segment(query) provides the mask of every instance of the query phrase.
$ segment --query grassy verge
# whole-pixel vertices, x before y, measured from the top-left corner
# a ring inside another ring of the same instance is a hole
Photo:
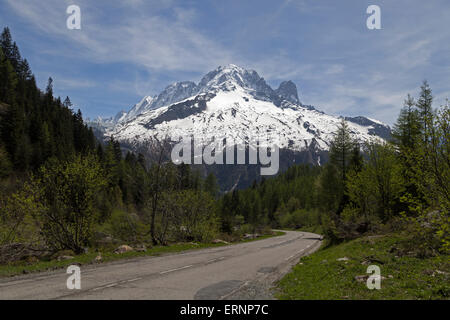
[[[0,265],[0,277],[5,277],[36,272],[55,270],[75,264],[83,265],[92,264],[99,252],[92,252],[75,256],[73,259],[60,261],[54,260],[29,263],[21,261],[5,265]],[[156,256],[164,254],[214,247],[226,246],[228,244],[219,243],[215,244],[211,243],[178,243],[166,246],[156,246],[149,249],[145,252],[138,252],[134,251],[121,254],[115,254],[112,249],[100,250],[102,258],[101,263],[124,259],[128,259],[146,256]],[[240,242],[247,242],[265,239],[286,234],[283,232],[277,231],[272,234],[264,235],[254,239],[248,239]],[[232,244],[240,243],[239,241]]]
[[[384,235],[386,236],[361,238],[338,245],[324,248],[309,256],[303,257],[298,265],[279,282],[276,297],[280,299],[450,299],[450,255],[443,255],[422,259],[411,256],[397,256],[392,248],[403,238],[398,235]],[[354,277],[360,275],[366,275],[368,265],[379,265],[382,277],[381,290],[369,290],[366,285],[366,281],[358,282]],[[344,261],[336,260],[345,257],[350,260]]]

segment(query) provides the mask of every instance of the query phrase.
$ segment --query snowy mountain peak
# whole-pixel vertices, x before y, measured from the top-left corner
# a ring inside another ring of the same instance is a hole
[[[282,148],[296,152],[308,150],[316,155],[328,150],[337,128],[342,118],[326,114],[300,102],[296,85],[291,81],[283,81],[274,91],[256,71],[231,64],[219,67],[205,75],[198,84],[191,81],[176,82],[166,87],[161,93],[154,97],[146,96],[126,114],[121,113],[116,117],[117,121],[105,123],[104,130],[106,136],[113,136],[118,140],[133,146],[150,143],[156,139],[160,140],[167,137],[175,142],[179,137],[192,136],[199,138],[204,142],[211,141],[219,137],[230,137],[237,143],[246,143],[252,138],[262,139],[267,144],[275,144]],[[362,143],[382,139],[389,139],[390,128],[382,123],[363,117],[347,117],[352,137]],[[321,162],[317,157],[314,161]]]
[[[118,122],[122,121],[127,114],[127,112],[123,110],[119,111],[113,119],[113,121],[117,123]]]
[[[138,116],[147,110],[152,103],[154,99],[150,96],[145,96],[140,102],[133,106],[131,110],[127,113],[123,114],[122,111],[117,114],[114,119],[118,121],[115,122],[120,122],[127,121],[131,120]]]
[[[266,86],[268,87],[263,78],[262,78],[253,70],[247,70],[241,67],[231,64],[225,66],[221,66],[205,75],[201,80],[199,84],[199,91],[202,92],[222,90],[227,91],[235,90],[238,87],[254,90],[262,86]]]
[[[278,89],[273,90],[259,74],[253,70],[249,70],[233,64],[229,64],[224,66],[220,66],[214,70],[206,74],[201,80],[198,85],[191,81],[187,81],[175,82],[169,85],[159,94],[153,97],[149,96],[145,96],[140,102],[133,106],[129,112],[125,113],[121,111],[112,119],[117,123],[126,123],[149,111],[168,106],[200,94],[214,94],[220,92],[227,92],[239,90],[245,92],[256,99],[264,101],[268,101],[279,107],[295,107],[301,105],[298,95],[296,85],[291,81],[285,81],[281,83]]]
[[[180,82],[176,82],[168,86],[158,95],[156,97],[148,109],[155,109],[164,106],[169,105],[195,95],[197,92],[197,86],[194,82],[190,81],[184,81]]]

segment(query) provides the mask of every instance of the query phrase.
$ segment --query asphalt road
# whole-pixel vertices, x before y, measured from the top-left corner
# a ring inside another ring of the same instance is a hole
[[[81,267],[81,289],[68,290],[66,283],[69,276],[64,269],[48,273],[40,273],[0,280],[0,299],[200,299],[271,299],[270,290],[271,285],[290,269],[302,256],[318,249],[320,242],[319,236],[311,233],[287,231],[285,235],[256,241],[227,246],[195,250],[182,253],[153,257],[143,257],[134,259]]]

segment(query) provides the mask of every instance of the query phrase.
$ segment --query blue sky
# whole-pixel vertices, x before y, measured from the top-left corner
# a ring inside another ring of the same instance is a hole
[[[428,79],[435,96],[435,107],[445,103],[445,98],[450,97],[450,6],[449,0],[341,0],[314,0],[258,1],[229,0],[225,1],[159,0],[98,1],[86,0],[2,0],[0,4],[0,26],[9,26],[23,56],[28,59],[40,87],[44,88],[49,76],[53,77],[55,93],[64,97],[68,95],[86,117],[110,116],[123,109],[129,109],[145,95],[155,95],[173,81],[193,80],[197,83],[204,74],[220,65],[231,63],[255,70],[275,88],[282,80],[293,80],[297,85],[301,101],[315,106],[328,113],[343,115],[365,115],[390,124],[394,123],[407,92],[417,96],[422,80]],[[81,30],[67,30],[66,25],[66,7],[72,4],[80,5],[82,18]],[[372,4],[380,5],[382,30],[368,30],[366,26],[366,8]]]

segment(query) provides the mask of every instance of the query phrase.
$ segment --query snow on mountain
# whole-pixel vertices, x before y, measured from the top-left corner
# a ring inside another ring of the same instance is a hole
[[[151,96],[145,96],[140,102],[133,106],[133,108],[127,113],[126,113],[119,117],[118,121],[115,122],[119,122],[118,123],[131,120],[135,118],[146,111],[154,100]],[[115,116],[117,117],[119,114]]]
[[[300,151],[313,148],[318,151],[326,151],[342,118],[326,114],[310,106],[303,105],[299,99],[296,85],[291,81],[285,81],[274,91],[257,72],[234,65],[227,65],[216,69],[205,75],[198,84],[191,82],[178,82],[171,85],[154,98],[146,97],[136,105],[125,115],[120,115],[113,125],[105,128],[106,134],[131,145],[135,145],[168,138],[176,142],[180,137],[193,136],[200,142],[207,143],[216,138],[231,137],[238,144],[255,139],[266,145],[276,144],[280,147],[295,151]],[[352,136],[362,143],[380,139],[387,139],[390,133],[389,127],[377,121],[362,117],[347,118]]]

